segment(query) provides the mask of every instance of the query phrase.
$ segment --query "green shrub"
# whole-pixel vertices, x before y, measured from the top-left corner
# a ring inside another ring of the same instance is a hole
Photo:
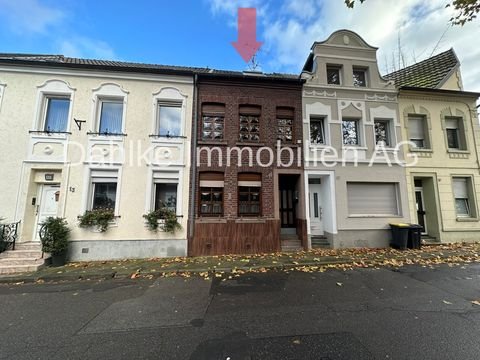
[[[110,222],[114,220],[115,216],[114,215],[114,211],[111,209],[97,209],[95,210],[86,211],[83,215],[79,216],[79,222],[80,220],[79,226],[83,228],[88,227],[97,227],[100,232],[106,232],[108,228]]]
[[[70,229],[68,228],[68,224],[66,220],[62,218],[48,217],[41,225],[40,235],[42,244],[42,250],[47,253],[54,255],[58,255],[64,252],[68,249],[68,242],[70,235]]]
[[[176,212],[166,207],[161,207],[160,209],[151,211],[147,214],[142,216],[146,219],[148,228],[152,231],[157,231],[159,228],[163,231],[171,233],[175,233],[175,231],[182,228],[180,224],[177,219]],[[159,220],[164,220],[162,221],[159,224]]]

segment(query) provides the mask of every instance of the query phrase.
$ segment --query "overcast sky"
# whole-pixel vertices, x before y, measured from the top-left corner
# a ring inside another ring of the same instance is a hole
[[[0,52],[57,53],[71,56],[193,66],[206,66],[224,69],[242,70],[247,66],[229,43],[237,38],[236,18],[238,7],[256,7],[258,14],[258,40],[265,42],[257,57],[263,71],[299,73],[314,41],[325,40],[333,31],[343,28],[354,30],[370,44],[379,48],[378,57],[382,74],[410,64],[453,47],[461,61],[465,90],[480,91],[480,49],[478,45],[480,19],[461,28],[448,25],[453,10],[445,8],[447,0],[369,0],[352,10],[346,8],[343,0],[140,0],[133,1],[93,0],[0,0]],[[399,58],[399,39],[402,56]]]

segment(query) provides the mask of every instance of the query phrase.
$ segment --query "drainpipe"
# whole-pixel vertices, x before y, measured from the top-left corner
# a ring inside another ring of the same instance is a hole
[[[190,178],[191,187],[189,217],[189,226],[188,237],[189,239],[193,238],[195,230],[195,198],[196,178],[197,160],[196,162],[197,142],[197,117],[198,113],[197,111],[198,105],[197,106],[198,99],[198,86],[197,88],[198,75],[195,73],[193,87],[194,85],[193,102],[193,116],[192,139],[191,160],[191,180]],[[188,254],[189,249],[187,249]]]
[[[478,152],[477,141],[475,134],[475,129],[474,118],[473,114],[477,114],[477,109],[480,107],[478,106],[474,109],[471,108],[468,103],[461,101],[459,101],[467,107],[469,113],[472,130],[473,137],[474,143],[476,160],[479,173],[480,173],[480,161]],[[477,126],[478,128],[478,123]]]

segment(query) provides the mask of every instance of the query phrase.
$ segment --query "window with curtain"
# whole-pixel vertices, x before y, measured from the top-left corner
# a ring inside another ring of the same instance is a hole
[[[409,116],[408,121],[408,127],[409,141],[416,145],[414,146],[421,149],[429,148],[427,141],[426,134],[425,128],[426,130],[426,118],[422,116]]]
[[[92,170],[91,177],[91,210],[115,210],[116,205],[117,185],[118,179],[117,181],[118,172],[109,170]]]
[[[375,119],[374,121],[375,137],[375,141],[376,145],[384,144],[386,146],[392,146],[390,136],[391,138],[390,131],[390,120],[379,120]]]
[[[312,117],[310,120],[310,140],[312,144],[326,144],[325,133],[325,118],[323,117]]]
[[[349,119],[344,119],[342,122],[343,144],[346,145],[358,145],[360,144],[359,135],[359,120]]]
[[[155,210],[157,210],[165,207],[172,211],[176,212],[177,200],[177,190],[178,184],[174,183],[155,183]]]
[[[471,217],[472,215],[470,205],[471,203],[469,197],[469,184],[470,178],[461,177],[453,178],[453,186],[455,201],[455,205],[456,213],[458,217]]]
[[[176,137],[181,136],[181,123],[182,103],[164,103],[160,102],[158,105],[157,116],[157,135],[169,137],[169,136]]]
[[[397,188],[397,183],[359,183],[351,182],[347,184],[347,194],[349,214],[354,215],[395,216],[399,215]]]
[[[277,140],[287,143],[293,143],[293,133],[294,113],[294,109],[290,108],[283,108],[279,107],[277,110]]]
[[[365,69],[359,68],[353,68],[353,85],[356,87],[366,87],[367,85],[367,72]]]
[[[123,101],[119,100],[118,101],[110,100],[102,100],[100,104],[101,106],[100,116],[99,123],[99,133],[104,134],[122,134],[123,109]]]
[[[200,173],[199,180],[200,189],[199,194],[199,215],[207,217],[223,216],[223,205],[224,183],[224,173],[204,172]]]
[[[66,132],[68,124],[68,119],[70,104],[70,99],[63,97],[46,97],[46,108],[44,126],[44,131],[49,132]]]
[[[224,136],[225,105],[223,104],[206,103],[202,105],[202,134],[201,138],[206,141],[210,140],[219,141],[223,140]]]
[[[239,216],[261,216],[261,174],[245,173],[239,173],[238,176],[238,212]]]
[[[241,105],[239,109],[240,126],[239,131],[239,137],[240,141],[251,141],[255,142],[259,141],[260,137],[260,120],[261,108],[257,106]]]

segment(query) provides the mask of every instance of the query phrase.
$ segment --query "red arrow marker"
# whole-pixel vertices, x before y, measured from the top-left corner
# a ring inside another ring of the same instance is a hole
[[[248,63],[263,44],[262,42],[257,42],[256,37],[256,8],[238,8],[238,38],[237,42],[232,42],[232,44],[243,59],[244,61]]]

